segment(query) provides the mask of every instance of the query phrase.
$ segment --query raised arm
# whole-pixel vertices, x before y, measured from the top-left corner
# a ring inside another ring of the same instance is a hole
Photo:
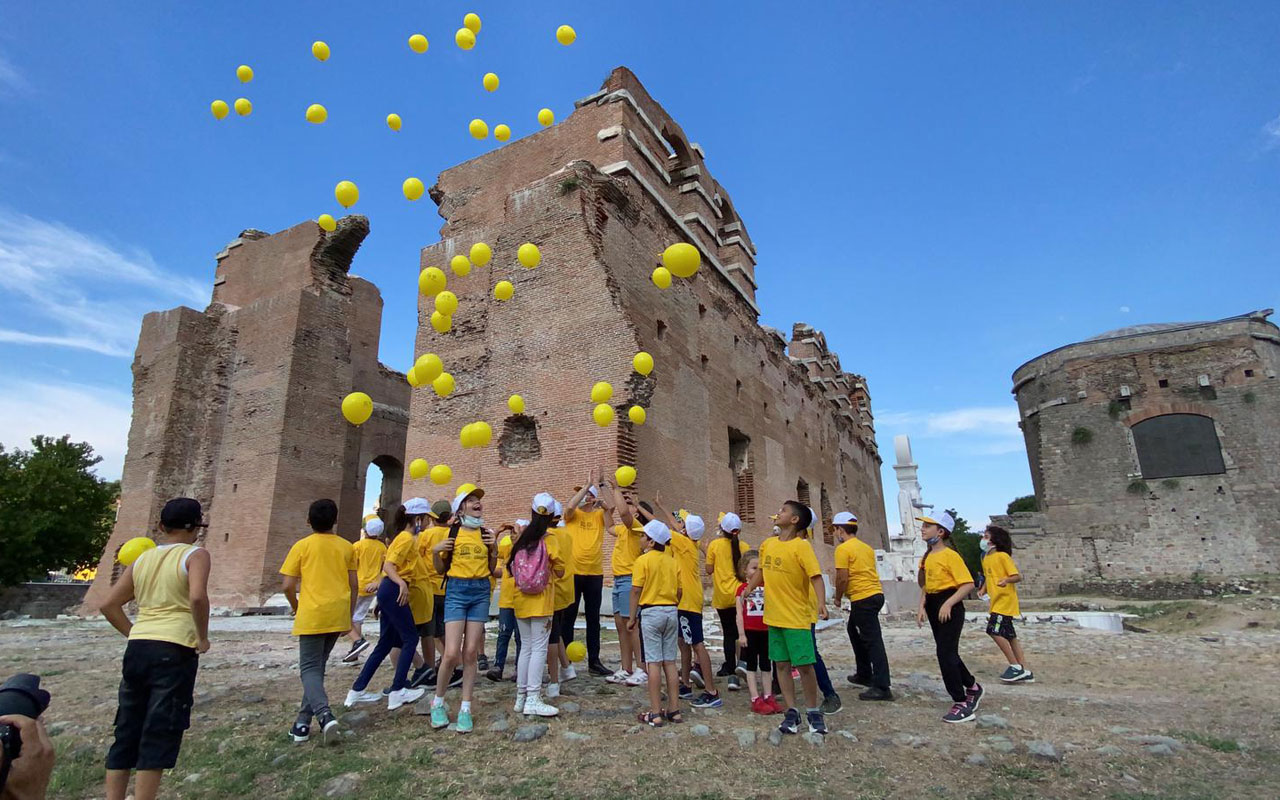
[[[564,507],[563,519],[566,523],[572,520],[577,514],[578,507],[589,491],[595,480],[595,472],[594,468],[589,474],[586,482]]]

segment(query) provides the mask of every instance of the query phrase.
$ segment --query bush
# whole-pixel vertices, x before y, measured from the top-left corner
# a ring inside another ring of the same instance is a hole
[[[1022,512],[1034,512],[1039,511],[1038,502],[1034,494],[1016,498],[1008,504],[1006,514],[1012,514]]]
[[[1080,445],[1085,445],[1091,442],[1093,438],[1093,433],[1088,427],[1076,427],[1071,434],[1071,440],[1073,444]]]

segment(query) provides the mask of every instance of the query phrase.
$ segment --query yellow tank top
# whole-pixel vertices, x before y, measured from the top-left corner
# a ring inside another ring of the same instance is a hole
[[[195,649],[199,642],[190,606],[188,576],[183,566],[188,553],[198,549],[195,545],[178,544],[170,546],[163,546],[144,552],[133,564],[134,591],[138,606],[138,615],[129,635],[129,639],[166,641]]]

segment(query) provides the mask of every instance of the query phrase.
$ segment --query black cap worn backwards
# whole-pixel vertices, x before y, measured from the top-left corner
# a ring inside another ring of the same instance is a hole
[[[161,513],[161,525],[168,529],[191,529],[205,526],[202,522],[202,507],[197,500],[190,498],[174,498],[166,503]]]

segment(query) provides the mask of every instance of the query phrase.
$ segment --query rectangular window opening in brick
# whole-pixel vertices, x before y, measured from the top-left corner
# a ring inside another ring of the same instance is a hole
[[[735,489],[735,511],[745,524],[755,522],[754,478],[751,464],[750,441],[749,436],[730,426],[728,430],[729,448],[729,466],[734,475]]]
[[[1254,370],[1250,369],[1245,369],[1244,372],[1245,377],[1253,377],[1254,375]]]
[[[833,512],[828,492],[825,487],[825,484],[820,484],[820,507],[819,512],[822,518],[823,538],[826,545],[835,545],[834,527],[831,523]]]
[[[796,499],[807,507],[811,505],[809,484],[802,477],[797,481],[796,492]]]
[[[667,328],[667,326],[665,322],[661,320],[657,320],[657,337],[660,341],[664,338]]]
[[[1170,382],[1166,379],[1159,379],[1158,384],[1160,388],[1168,388]]]
[[[531,417],[524,415],[513,415],[506,418],[498,442],[499,463],[504,466],[512,466],[534,462],[541,458],[542,450],[535,420]]]

